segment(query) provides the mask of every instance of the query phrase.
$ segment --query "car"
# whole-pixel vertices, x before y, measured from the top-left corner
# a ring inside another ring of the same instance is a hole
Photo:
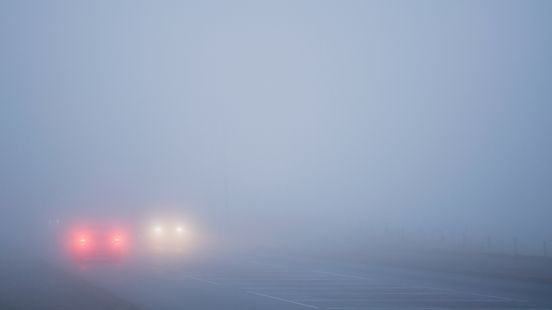
[[[109,262],[120,261],[127,252],[129,245],[129,237],[125,230],[115,225],[101,224],[89,224],[85,225],[80,225],[70,230],[69,234],[68,243],[69,249],[73,259],[79,262]]]
[[[146,234],[150,249],[158,253],[174,253],[172,254],[184,253],[191,242],[191,232],[188,226],[178,221],[173,220],[157,221],[153,225],[149,225]]]

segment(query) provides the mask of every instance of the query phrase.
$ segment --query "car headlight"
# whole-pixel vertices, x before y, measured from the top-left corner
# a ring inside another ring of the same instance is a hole
[[[163,227],[159,225],[158,226],[154,226],[153,231],[156,235],[159,235],[163,233]]]

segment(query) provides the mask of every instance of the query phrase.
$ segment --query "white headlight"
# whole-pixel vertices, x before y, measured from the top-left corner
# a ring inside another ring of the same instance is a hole
[[[155,226],[153,230],[155,232],[153,233],[160,234],[164,231],[163,230],[162,226]]]

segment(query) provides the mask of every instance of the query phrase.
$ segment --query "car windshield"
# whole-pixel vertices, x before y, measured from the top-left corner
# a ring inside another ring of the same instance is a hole
[[[93,0],[0,0],[0,309],[302,310],[552,309],[552,0]]]

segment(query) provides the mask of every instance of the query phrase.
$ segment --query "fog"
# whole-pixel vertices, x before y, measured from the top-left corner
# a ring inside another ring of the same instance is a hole
[[[552,138],[552,92],[552,3],[547,1],[117,1],[3,1],[0,5],[0,64],[1,214],[5,242],[18,240],[17,230],[27,230],[21,236],[42,235],[49,220],[58,219],[65,223],[84,218],[117,218],[134,224],[163,213],[189,217],[201,233],[230,247],[240,244],[323,248],[327,250],[369,246],[371,240],[389,244],[407,236],[413,240],[448,240],[454,248],[467,238],[475,243],[496,240],[497,251],[511,252],[512,246],[526,246],[530,253],[542,254],[541,245],[552,240]]]

